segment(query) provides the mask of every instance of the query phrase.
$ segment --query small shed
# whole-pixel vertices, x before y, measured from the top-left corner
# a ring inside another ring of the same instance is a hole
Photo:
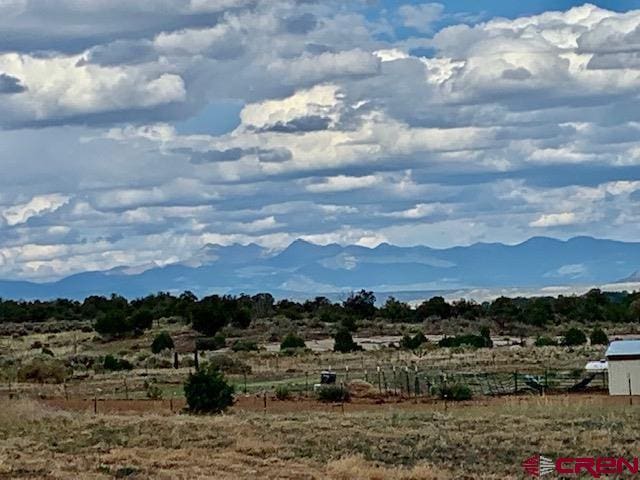
[[[620,340],[611,342],[605,354],[608,366],[609,388],[610,395],[640,395],[640,340]]]

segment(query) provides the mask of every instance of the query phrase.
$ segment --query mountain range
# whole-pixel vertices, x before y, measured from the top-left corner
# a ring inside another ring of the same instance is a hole
[[[565,241],[544,237],[534,237],[520,244],[482,243],[444,249],[436,249],[424,246],[400,247],[383,243],[374,248],[353,245],[343,246],[337,244],[317,245],[298,239],[282,251],[273,252],[255,244],[222,246],[209,244],[186,261],[165,266],[123,266],[111,270],[78,273],[54,282],[40,283],[0,279],[0,297],[18,299],[83,298],[93,294],[106,295],[116,293],[132,298],[160,291],[179,292],[189,290],[200,296],[212,293],[246,293],[271,292],[275,297],[306,298],[322,294],[336,299],[350,291],[363,288],[374,291],[381,299],[390,294],[407,299],[425,297],[430,294],[478,289],[521,288],[591,285],[640,281],[640,243],[576,237]]]

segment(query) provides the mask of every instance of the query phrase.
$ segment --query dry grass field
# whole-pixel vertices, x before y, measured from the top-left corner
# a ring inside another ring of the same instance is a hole
[[[612,400],[605,396],[558,396],[498,399],[492,401],[450,406],[445,410],[442,404],[416,405],[406,409],[391,405],[358,411],[322,411],[314,410],[266,414],[234,408],[222,416],[199,416],[160,414],[93,414],[60,410],[32,400],[5,401],[0,404],[0,478],[49,479],[99,479],[122,478],[149,479],[241,479],[245,478],[294,479],[493,479],[524,478],[520,465],[525,458],[540,452],[549,456],[611,453],[630,456],[640,449],[636,428],[640,419],[640,406],[628,406],[626,399]]]
[[[587,361],[602,358],[603,346],[534,347],[530,337],[523,347],[512,337],[495,337],[496,349],[438,348],[433,343],[419,353],[389,348],[389,336],[361,335],[358,340],[371,346],[364,352],[339,354],[320,348],[293,355],[279,354],[265,336],[254,337],[264,348],[258,352],[201,352],[200,361],[205,364],[222,355],[232,364],[227,376],[236,387],[236,404],[222,416],[192,416],[184,413],[183,383],[193,368],[193,355],[188,346],[194,333],[186,326],[166,321],[139,337],[104,342],[94,332],[78,330],[6,335],[0,339],[3,348],[0,393],[0,479],[210,479],[278,478],[285,479],[491,479],[524,478],[520,463],[537,452],[551,456],[608,453],[628,456],[640,448],[635,429],[640,419],[640,406],[630,406],[627,399],[612,399],[603,394],[558,395],[489,397],[477,396],[471,401],[446,404],[425,390],[419,398],[381,393],[375,379],[376,366],[418,369],[422,372],[436,372],[502,375],[509,379],[513,371],[540,373],[548,369],[561,369],[579,374]],[[319,403],[310,392],[321,370],[330,367],[337,372],[339,383],[369,375],[371,395],[355,395],[351,402],[341,405]],[[31,383],[19,380],[19,368],[38,358],[70,365],[75,358],[95,359],[94,367],[68,367],[65,383]],[[149,348],[154,336],[165,329],[173,335],[180,352],[180,368],[173,369],[171,352],[153,356]],[[108,353],[132,362],[133,370],[110,372],[96,367]],[[307,392],[296,390],[289,400],[275,400],[275,387],[308,384]],[[160,398],[149,399],[149,384],[158,387]],[[236,371],[238,367],[248,370],[246,376]],[[328,343],[318,336],[315,345]],[[264,392],[269,404],[264,412]]]

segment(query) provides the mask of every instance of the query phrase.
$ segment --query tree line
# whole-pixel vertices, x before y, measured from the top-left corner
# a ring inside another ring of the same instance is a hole
[[[374,292],[363,290],[351,293],[343,301],[335,302],[322,296],[300,302],[288,299],[276,300],[269,292],[252,295],[211,295],[200,298],[188,291],[179,295],[163,292],[132,300],[117,295],[88,297],[82,301],[63,299],[47,301],[20,301],[0,299],[0,322],[41,322],[55,320],[92,320],[96,330],[101,333],[117,335],[122,333],[140,331],[151,327],[154,320],[161,318],[180,317],[204,335],[212,336],[225,326],[248,328],[255,319],[282,316],[294,320],[316,318],[323,322],[340,323],[350,330],[355,330],[356,321],[379,319],[390,322],[420,323],[430,319],[450,319],[459,318],[469,320],[487,319],[495,321],[501,329],[517,323],[539,327],[570,323],[631,322],[640,320],[640,292],[604,292],[594,289],[583,295],[548,297],[500,297],[490,302],[480,303],[465,299],[449,302],[441,296],[435,296],[414,306],[390,296],[382,305],[377,305]]]

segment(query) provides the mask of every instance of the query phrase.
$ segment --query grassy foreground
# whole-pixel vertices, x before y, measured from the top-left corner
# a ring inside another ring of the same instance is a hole
[[[385,406],[375,411],[351,413],[301,412],[268,415],[233,410],[227,415],[213,417],[141,415],[94,415],[53,410],[33,400],[0,401],[0,478],[57,479],[81,478],[86,479],[133,478],[142,479],[225,479],[250,478],[315,479],[486,479],[524,478],[519,463],[536,452],[550,456],[610,454],[632,456],[640,449],[636,428],[640,419],[640,407],[605,397],[561,397],[506,399],[489,404],[451,407],[445,411],[441,405],[407,411]]]

